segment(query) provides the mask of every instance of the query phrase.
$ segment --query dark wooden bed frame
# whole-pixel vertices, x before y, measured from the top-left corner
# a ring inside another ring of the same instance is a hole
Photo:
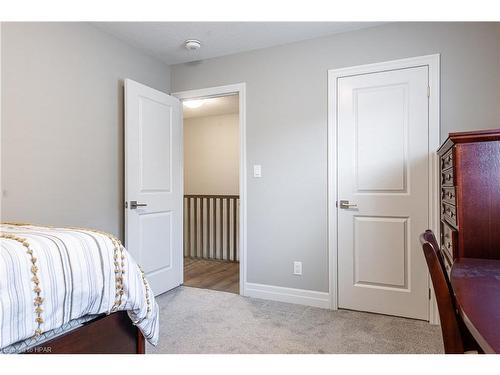
[[[145,341],[144,337],[137,327],[133,325],[126,312],[120,311],[109,315],[105,315],[89,322],[78,328],[43,343],[25,352],[25,354],[145,354]]]

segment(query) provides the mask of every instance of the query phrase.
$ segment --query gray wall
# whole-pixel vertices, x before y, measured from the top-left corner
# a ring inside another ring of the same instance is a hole
[[[172,92],[240,82],[247,82],[248,217],[248,281],[273,285],[322,291],[328,291],[327,215],[327,69],[336,68],[428,54],[441,53],[441,138],[451,131],[500,127],[500,28],[499,24],[421,23],[406,23],[387,25],[293,44],[192,63],[172,66]],[[292,263],[295,259],[303,262],[303,277],[292,276]],[[253,179],[250,174],[252,164],[262,164],[263,179]]]
[[[184,135],[184,194],[239,195],[239,113],[185,118],[184,119],[183,127]]]
[[[165,92],[170,90],[170,70],[168,66],[88,24],[80,23],[2,23],[2,159],[3,221],[20,221],[44,224],[84,226],[108,231],[122,237],[123,231],[123,78],[130,78]]]

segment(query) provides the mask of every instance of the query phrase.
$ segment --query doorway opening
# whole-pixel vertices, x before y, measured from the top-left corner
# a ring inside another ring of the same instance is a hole
[[[238,92],[221,95],[190,98],[183,98],[184,188],[183,206],[184,210],[184,285],[188,286],[234,293],[240,293],[240,154],[240,98]]]

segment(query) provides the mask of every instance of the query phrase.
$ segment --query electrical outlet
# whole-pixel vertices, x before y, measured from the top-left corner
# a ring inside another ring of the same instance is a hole
[[[302,275],[302,262],[296,261],[294,261],[293,266],[293,274],[296,275]]]

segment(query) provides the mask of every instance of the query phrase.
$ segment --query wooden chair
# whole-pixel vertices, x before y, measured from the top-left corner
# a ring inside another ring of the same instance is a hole
[[[429,270],[437,301],[445,352],[447,354],[462,354],[473,351],[477,353],[479,348],[465,326],[456,308],[454,295],[448,275],[445,268],[444,259],[437,241],[431,229],[420,235],[420,240]]]

